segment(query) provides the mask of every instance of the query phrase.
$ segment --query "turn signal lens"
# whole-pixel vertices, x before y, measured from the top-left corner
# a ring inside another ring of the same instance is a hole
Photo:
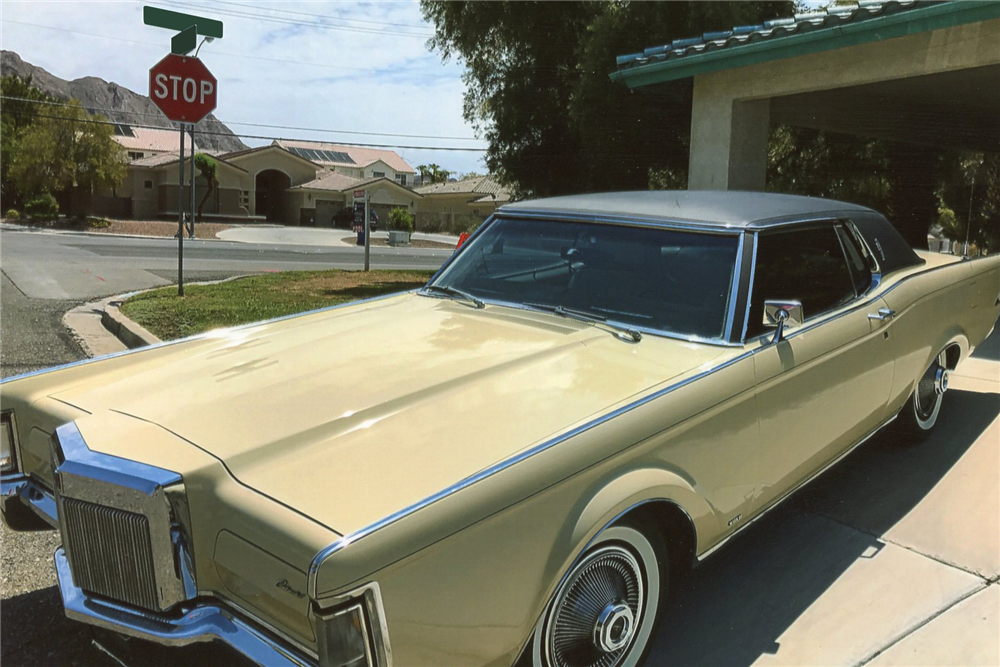
[[[0,447],[0,466],[4,474],[16,471],[17,467],[15,447],[14,444],[15,437],[13,427],[13,412],[8,410],[0,413]]]
[[[367,667],[375,664],[371,657],[368,631],[364,612],[360,602],[334,612],[330,616],[319,617],[318,632],[320,663],[325,667]]]

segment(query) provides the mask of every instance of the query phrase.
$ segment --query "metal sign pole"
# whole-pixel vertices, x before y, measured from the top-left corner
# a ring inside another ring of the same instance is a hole
[[[195,175],[196,171],[195,166],[195,151],[194,128],[194,124],[190,124],[189,127],[191,139],[191,163],[190,186],[190,213],[188,225],[188,232],[189,238],[194,238],[195,234]]]
[[[184,296],[183,277],[183,267],[184,205],[183,189],[184,185],[184,151],[185,137],[184,124],[181,122],[179,134],[180,138],[179,161],[178,206],[178,296]]]
[[[371,232],[369,203],[370,199],[370,195],[366,191],[365,198],[365,239],[364,262],[364,269],[366,272],[370,270],[370,238]]]

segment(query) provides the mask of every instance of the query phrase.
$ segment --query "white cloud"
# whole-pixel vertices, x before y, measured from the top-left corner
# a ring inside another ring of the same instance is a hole
[[[319,133],[235,125],[235,121],[370,132],[472,137],[473,129],[462,119],[462,67],[453,62],[445,63],[425,46],[433,28],[423,21],[416,2],[353,3],[337,2],[239,2],[213,3],[184,0],[171,5],[175,11],[209,16],[224,21],[225,37],[203,47],[200,56],[219,80],[219,106],[215,114],[236,132],[358,142],[483,147],[482,142]],[[147,94],[147,70],[169,51],[171,32],[143,25],[141,2],[22,2],[5,0],[0,7],[0,46],[64,79],[94,76],[121,84],[141,94]],[[483,171],[481,153],[399,150],[414,165],[432,161],[454,171]],[[281,23],[233,14],[259,14],[294,22]],[[266,141],[246,139],[247,144],[258,145]],[[420,33],[418,38],[393,33]]]

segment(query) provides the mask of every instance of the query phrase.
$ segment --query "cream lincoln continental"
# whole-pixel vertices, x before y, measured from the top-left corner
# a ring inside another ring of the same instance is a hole
[[[970,260],[913,252],[882,216],[866,207],[818,199],[754,193],[640,192],[552,198],[503,206],[420,290],[233,329],[11,379],[3,384],[3,518],[14,530],[57,529],[63,541],[54,558],[65,611],[70,618],[171,646],[218,639],[261,665],[614,667],[641,664],[679,568],[691,567],[894,419],[916,436],[933,429],[953,368],[989,335],[1000,313],[1000,257]]]

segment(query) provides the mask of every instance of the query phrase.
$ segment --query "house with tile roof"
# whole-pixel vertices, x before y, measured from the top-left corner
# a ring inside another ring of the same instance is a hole
[[[280,140],[267,145],[226,153],[210,153],[219,165],[218,182],[202,209],[205,219],[300,225],[333,226],[337,212],[352,205],[355,191],[368,190],[374,207],[380,218],[394,207],[405,207],[413,213],[422,196],[406,186],[413,183],[414,170],[394,151],[326,143]],[[123,127],[114,137],[129,152],[130,162],[125,181],[113,191],[94,198],[102,202],[102,210],[94,213],[122,215],[139,219],[175,218],[177,214],[179,168],[176,131]],[[200,204],[209,184],[196,174],[195,199]],[[186,173],[183,202],[190,201],[187,186],[191,165],[189,152],[185,158]]]
[[[505,188],[492,176],[483,176],[465,180],[430,184],[414,188],[423,197],[416,213],[415,230],[428,227],[454,229],[456,221],[463,219],[472,219],[485,220],[499,206],[511,200],[510,192]]]

